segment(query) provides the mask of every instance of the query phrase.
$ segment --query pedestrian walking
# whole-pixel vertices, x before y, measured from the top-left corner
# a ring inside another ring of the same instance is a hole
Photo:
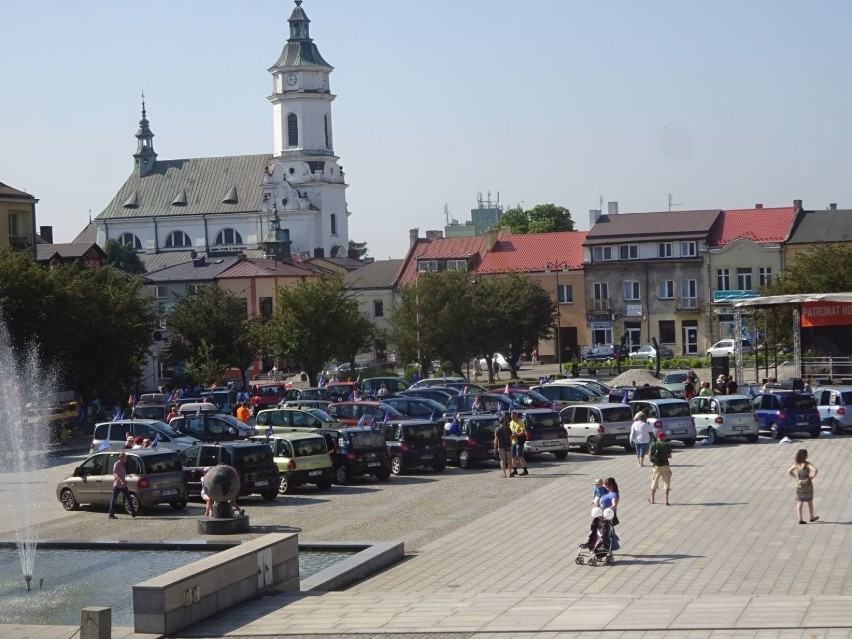
[[[660,478],[662,479],[665,499],[665,505],[670,505],[669,499],[671,478],[672,474],[670,469],[669,460],[672,454],[670,445],[665,438],[665,434],[662,430],[657,436],[657,440],[651,443],[649,450],[649,458],[653,466],[651,482],[651,490],[648,500],[651,504],[655,504],[655,498]]]
[[[494,443],[494,447],[495,455],[499,458],[501,472],[503,477],[509,477],[509,472],[511,464],[512,433],[508,425],[506,414],[502,413],[499,417],[499,425],[495,432]]]
[[[653,436],[653,430],[647,420],[645,413],[639,410],[634,417],[634,421],[632,425],[629,440],[634,447],[636,452],[638,466],[644,466],[644,462],[650,441]]]
[[[795,455],[794,464],[788,469],[787,474],[797,481],[796,490],[796,512],[799,524],[806,524],[807,522],[802,518],[803,512],[803,504],[807,504],[810,518],[810,522],[816,522],[820,517],[814,515],[813,500],[813,479],[818,475],[818,470],[808,459],[808,451],[805,449],[799,449]]]
[[[127,454],[122,451],[113,466],[113,491],[109,507],[109,519],[118,519],[114,513],[117,494],[122,493],[126,507],[130,511],[131,517],[136,517],[136,511],[126,482],[127,466]]]
[[[520,466],[523,470],[522,475],[529,475],[524,453],[524,447],[526,439],[524,423],[520,420],[517,412],[513,410],[509,424],[509,428],[512,434],[511,438],[512,452],[512,471],[510,477],[518,476],[518,467]]]

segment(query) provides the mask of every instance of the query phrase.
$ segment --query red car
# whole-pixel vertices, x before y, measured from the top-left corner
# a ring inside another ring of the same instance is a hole
[[[411,419],[406,417],[398,410],[387,404],[375,401],[345,401],[330,405],[326,410],[327,414],[346,426],[361,425],[369,425],[373,423],[381,423],[385,421]]]
[[[268,408],[274,407],[285,398],[287,389],[284,383],[280,382],[255,382],[250,385],[250,400],[252,413],[255,417],[259,411]]]
[[[502,389],[491,391],[492,393],[501,394],[509,397],[518,409],[541,408],[552,408],[552,401],[540,393],[536,391],[528,389],[510,387],[508,390]]]

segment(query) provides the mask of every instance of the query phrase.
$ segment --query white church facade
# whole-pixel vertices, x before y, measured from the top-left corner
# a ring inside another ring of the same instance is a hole
[[[290,254],[303,256],[346,257],[349,241],[345,175],[334,152],[331,104],[335,98],[330,89],[330,75],[334,68],[324,60],[309,34],[310,22],[301,6],[303,0],[297,0],[289,20],[289,37],[279,58],[269,70],[272,76],[273,153],[253,155],[165,160],[158,159],[143,99],[133,171],[106,208],[93,221],[99,246],[111,238],[130,245],[144,255],[192,251],[208,253],[263,250],[269,237],[289,240]]]

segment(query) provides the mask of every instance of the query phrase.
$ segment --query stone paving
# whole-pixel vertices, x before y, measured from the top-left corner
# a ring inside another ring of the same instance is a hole
[[[412,503],[404,503],[395,515],[393,502],[375,503],[349,526],[304,522],[302,539],[368,539],[385,525],[407,542],[407,560],[342,592],[263,598],[182,632],[185,637],[287,637],[443,639],[681,638],[692,639],[852,637],[852,463],[852,436],[801,440],[787,446],[762,437],[758,444],[737,443],[688,449],[675,445],[672,507],[647,502],[650,467],[638,468],[633,457],[619,453],[597,457],[572,453],[566,463],[532,462],[530,477],[504,479],[491,470],[471,493],[464,490],[466,476],[462,470],[439,477],[424,474],[422,483],[400,484],[399,490],[445,490],[444,506],[418,516]],[[597,476],[615,476],[622,491],[619,532],[623,544],[613,566],[575,565],[577,543],[584,540],[588,529],[592,482]],[[784,476],[798,447],[806,447],[821,472],[815,483],[818,523],[797,525],[793,500],[794,481]],[[55,639],[75,636],[75,628],[48,626],[0,626],[0,637]],[[115,628],[113,639],[133,637],[131,629]],[[396,491],[393,478],[381,490]],[[324,504],[310,503],[304,508],[319,510]]]

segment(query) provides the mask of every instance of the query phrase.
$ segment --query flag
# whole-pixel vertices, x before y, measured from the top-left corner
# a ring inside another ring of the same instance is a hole
[[[753,387],[750,385],[749,384],[747,393],[749,397],[749,398],[754,399],[756,395],[755,394]]]
[[[153,450],[154,449],[158,448],[159,442],[159,433],[157,433],[151,442],[150,446]]]
[[[200,403],[195,414],[195,417],[201,417],[201,406]]]
[[[520,381],[516,379],[515,386],[516,389],[520,387]]]
[[[444,371],[443,374],[443,381],[446,382],[447,378],[446,371]]]
[[[387,423],[390,421],[390,417],[389,410],[385,412],[384,416],[383,423]]]
[[[362,426],[366,424],[366,415],[362,413],[362,414],[357,424],[358,426]]]
[[[360,384],[361,378],[361,372],[359,372],[356,379],[356,384]]]
[[[351,391],[347,398],[347,401],[354,401],[354,390],[352,393]]]
[[[551,409],[554,411],[556,411],[558,410],[557,401],[555,400],[554,399],[551,405]]]
[[[326,381],[323,375],[320,375],[320,377],[318,381],[318,387],[323,388],[325,387],[326,383]]]
[[[104,440],[98,445],[97,450],[98,452],[102,451],[107,450],[110,448],[110,444],[109,440]]]
[[[621,403],[627,405],[629,402],[628,398],[628,394],[625,390],[625,392],[623,396],[622,401]]]
[[[434,422],[435,420],[435,411],[433,408],[430,417],[430,421]]]
[[[508,382],[507,383],[505,387],[504,392],[504,393],[508,394],[510,391],[510,386]]]
[[[273,435],[273,427],[271,423],[267,428],[266,433],[266,438],[268,439],[272,437]]]
[[[375,413],[371,415],[371,418],[369,424],[370,426],[374,426],[377,422]]]
[[[123,411],[120,411],[116,412],[112,420],[114,422],[118,421],[124,418],[124,413]]]

